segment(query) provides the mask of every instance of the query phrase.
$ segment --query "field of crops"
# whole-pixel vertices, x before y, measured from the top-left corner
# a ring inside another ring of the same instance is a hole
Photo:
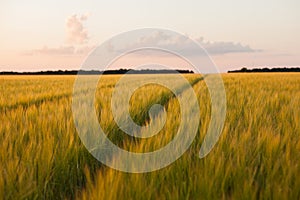
[[[227,112],[222,135],[213,150],[203,159],[199,159],[199,151],[211,117],[210,95],[201,75],[185,75],[197,95],[200,109],[200,119],[198,133],[190,148],[177,160],[167,167],[156,171],[138,174],[126,173],[112,169],[100,163],[86,149],[79,137],[75,127],[72,112],[72,95],[75,76],[0,76],[0,190],[0,199],[167,199],[255,199],[259,198],[270,199],[300,199],[300,73],[254,73],[250,74],[222,74],[226,92]],[[105,75],[99,83],[96,95],[95,107],[100,125],[110,140],[122,148],[134,152],[148,152],[162,147],[172,140],[178,130],[180,119],[180,109],[178,101],[166,87],[150,84],[137,90],[130,100],[130,115],[137,124],[145,125],[149,123],[148,109],[154,104],[164,105],[167,115],[166,123],[160,133],[148,139],[135,139],[123,133],[114,121],[110,106],[111,95],[121,75]],[[131,75],[133,80],[154,76],[159,75]],[[157,117],[154,123],[159,126],[161,118]],[[176,84],[172,75],[167,75]],[[181,95],[186,95],[183,87]]]

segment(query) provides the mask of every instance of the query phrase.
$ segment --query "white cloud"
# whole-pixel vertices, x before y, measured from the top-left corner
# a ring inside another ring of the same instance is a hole
[[[88,18],[89,15],[87,14],[79,16],[80,15],[73,14],[75,15],[69,16],[66,20],[66,41],[68,44],[72,44],[74,45],[79,44],[83,44],[87,43],[89,38],[87,28],[86,30],[83,24]]]
[[[114,45],[112,49],[116,51],[124,51],[124,49],[132,50],[137,48],[144,47],[154,47],[158,46],[161,48],[168,50],[179,50],[183,52],[187,53],[191,55],[196,54],[196,49],[195,44],[188,39],[188,35],[187,37],[175,35],[168,35],[167,33],[159,31],[154,31],[152,34],[142,37],[136,39],[136,43],[124,45],[115,46]],[[231,53],[244,53],[257,52],[262,50],[257,50],[252,48],[248,45],[242,45],[241,43],[227,42],[214,42],[206,41],[201,37],[196,39],[195,40],[210,54],[217,55]]]
[[[89,14],[79,15],[75,14],[67,18],[66,22],[67,34],[68,44],[57,47],[50,47],[46,46],[23,53],[29,55],[43,54],[44,55],[87,55],[96,46],[92,45],[87,45],[88,39],[88,34],[87,30],[83,27],[83,22],[88,19]],[[109,43],[107,44],[107,48],[111,53],[115,53],[126,50],[133,50],[137,48],[144,47],[153,47],[158,46],[164,49],[169,50],[178,50],[186,54],[193,55],[199,54],[198,47],[187,37],[175,35],[168,35],[167,33],[160,31],[153,31],[155,32],[143,37],[135,38],[133,39],[137,41],[133,43],[128,43],[128,41],[133,41],[130,39],[117,44]],[[227,42],[214,42],[206,41],[201,37],[196,39],[195,39],[209,54],[214,55],[219,55],[231,53],[246,53],[257,52],[262,51],[251,48],[249,45],[242,45],[241,43]],[[139,54],[144,54],[142,52]]]
[[[221,54],[232,53],[257,52],[262,50],[257,50],[252,48],[248,45],[242,45],[241,43],[227,42],[204,42],[203,39],[197,39],[196,41],[200,43],[210,54]]]
[[[44,47],[35,49],[21,53],[24,55],[32,56],[35,55],[59,55],[63,56],[82,55],[86,55],[95,47],[87,45],[89,39],[88,35],[88,31],[84,28],[83,23],[83,22],[87,20],[90,14],[88,12],[87,14],[79,15],[75,14],[66,18],[66,44],[64,44],[58,47],[48,47],[46,44]]]
[[[62,46],[53,48],[45,46],[41,48],[32,50],[24,53],[26,54],[24,55],[53,55],[58,56],[56,55],[63,56],[82,55],[86,55],[95,47],[93,46],[89,46],[77,47],[77,48],[71,45],[69,46]]]

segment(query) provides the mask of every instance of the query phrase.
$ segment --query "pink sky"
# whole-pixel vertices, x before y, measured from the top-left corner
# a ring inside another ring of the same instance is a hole
[[[0,4],[0,25],[2,29],[0,35],[0,71],[31,71],[67,69],[78,69],[92,49],[111,37],[122,32],[145,27],[156,27],[170,29],[187,35],[201,44],[209,53],[211,57],[220,70],[224,72],[231,69],[237,69],[245,66],[250,68],[265,66],[300,66],[300,43],[299,36],[300,28],[298,20],[300,16],[298,9],[300,5],[299,1],[289,0],[291,1],[268,0],[263,2],[256,0],[242,3],[233,1],[223,2],[207,2],[203,4],[193,0],[189,4],[181,2],[173,2],[171,7],[168,3],[155,0],[151,3],[134,1],[125,2],[116,0],[105,3],[88,1],[84,2],[77,0],[72,1],[72,6],[68,2],[54,1],[44,1],[30,0],[25,2],[13,0],[3,0]],[[174,67],[181,66],[180,62],[175,62]],[[123,65],[132,66],[129,62]],[[134,62],[132,58],[130,62]]]

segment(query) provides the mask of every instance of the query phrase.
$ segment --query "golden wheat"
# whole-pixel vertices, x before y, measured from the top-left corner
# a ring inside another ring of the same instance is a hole
[[[217,144],[207,157],[199,159],[199,151],[210,120],[210,97],[204,81],[199,81],[199,75],[186,75],[198,97],[200,109],[200,120],[199,133],[186,153],[174,163],[160,170],[143,174],[130,174],[116,171],[105,166],[92,157],[81,142],[75,129],[71,110],[74,76],[0,76],[0,122],[0,199],[72,198],[89,199],[117,199],[121,197],[125,199],[193,199],[230,198],[255,199],[259,198],[300,199],[300,167],[299,163],[300,157],[300,73],[278,73],[276,74],[223,74],[227,100],[227,113],[223,132]],[[96,107],[99,122],[110,139],[122,148],[136,152],[144,152],[156,150],[167,144],[176,134],[180,121],[179,102],[166,87],[151,84],[137,90],[130,100],[130,113],[136,124],[145,125],[149,123],[148,109],[155,103],[164,105],[167,115],[166,125],[156,136],[146,139],[133,139],[118,128],[113,119],[110,106],[111,96],[114,87],[121,76],[106,75],[99,84],[96,94]],[[160,126],[161,120],[159,116],[153,119],[154,126]],[[134,75],[136,81],[143,76],[156,76],[154,75]]]

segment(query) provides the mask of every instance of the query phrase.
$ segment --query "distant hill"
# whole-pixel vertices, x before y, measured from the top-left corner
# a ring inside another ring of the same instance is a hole
[[[254,72],[300,72],[300,67],[289,68],[283,67],[285,68],[257,68],[251,69],[243,68],[239,70],[228,71],[228,73],[234,73],[247,72],[251,72],[249,73]]]
[[[176,73],[173,71],[177,71],[179,73],[194,73],[193,71],[189,70],[153,70],[149,69],[141,70],[121,69],[116,70],[99,71],[95,70],[86,71],[82,70],[67,70],[49,71],[29,72],[20,72],[6,71],[0,72],[0,75],[75,75],[80,72],[80,74],[94,75],[101,74],[123,74],[127,73],[132,74],[169,74]]]

